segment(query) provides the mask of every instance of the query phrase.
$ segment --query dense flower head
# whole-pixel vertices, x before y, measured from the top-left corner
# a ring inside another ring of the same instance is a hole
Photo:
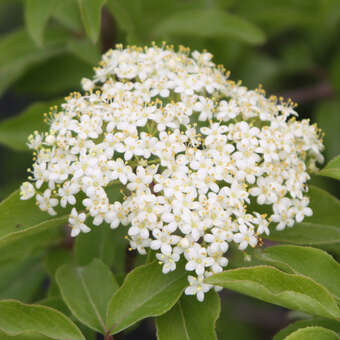
[[[240,250],[259,245],[262,234],[270,234],[270,227],[282,230],[312,214],[306,194],[309,171],[316,170],[316,163],[323,161],[320,131],[306,120],[297,121],[293,104],[274,97],[266,98],[263,89],[251,90],[228,79],[229,74],[220,66],[213,64],[211,53],[194,51],[181,47],[176,51],[171,46],[153,46],[143,48],[118,46],[104,55],[92,79],[83,79],[82,84],[85,94],[72,93],[58,111],[54,108],[49,118],[50,130],[45,134],[34,133],[30,136],[28,145],[35,150],[36,156],[29,182],[23,183],[21,192],[22,200],[35,196],[38,206],[52,215],[56,214],[56,206],[73,207],[69,219],[72,237],[92,229],[87,226],[98,227],[105,222],[115,229],[120,225],[126,226],[130,247],[144,255],[148,249],[154,250],[165,274],[174,270],[181,257],[185,259],[189,285],[185,292],[203,301],[204,295],[212,286],[204,283],[204,278],[223,269],[229,263],[226,254],[231,243],[235,243]],[[118,183],[122,189],[123,199],[113,202],[107,189]],[[256,204],[267,208],[270,213],[264,214],[255,208]]]

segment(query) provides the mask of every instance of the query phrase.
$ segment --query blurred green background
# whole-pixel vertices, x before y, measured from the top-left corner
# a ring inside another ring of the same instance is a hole
[[[143,45],[163,41],[176,45],[181,44],[197,50],[205,49],[214,54],[214,60],[231,71],[231,78],[253,89],[261,83],[268,93],[290,98],[299,104],[297,110],[303,118],[308,117],[325,131],[325,157],[327,161],[339,153],[340,135],[340,0],[134,0],[0,0],[0,200],[19,186],[26,176],[26,169],[31,165],[31,155],[25,144],[26,136],[34,130],[43,128],[43,113],[48,111],[49,106],[59,103],[70,91],[79,90],[81,77],[91,77],[93,67],[100,58],[100,54],[118,43]],[[225,293],[222,312],[218,325],[221,340],[251,339],[256,340],[271,339],[275,333],[299,315],[289,314],[283,309],[269,305],[235,294]],[[313,178],[312,181],[339,196],[339,186],[330,179]]]

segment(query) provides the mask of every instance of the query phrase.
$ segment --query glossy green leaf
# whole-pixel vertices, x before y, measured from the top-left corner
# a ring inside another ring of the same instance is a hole
[[[125,273],[125,268],[126,250],[128,247],[128,242],[125,237],[127,232],[127,228],[121,225],[115,229],[111,229],[108,224],[105,223],[99,227],[93,226],[91,233],[86,234],[82,233],[78,235],[75,241],[75,257],[78,265],[84,266],[91,262],[95,258],[99,258],[113,270],[118,281]],[[105,188],[105,190],[111,203],[117,201],[121,201],[120,184],[114,184]]]
[[[98,40],[100,31],[101,17],[101,10],[106,0],[79,0],[79,4],[83,23],[85,27],[87,33],[92,42],[94,43]]]
[[[27,331],[32,332],[37,332],[41,335],[51,337],[52,339],[65,340],[86,340],[75,324],[68,318],[60,312],[48,307],[36,305],[27,305],[15,300],[4,300],[0,302],[0,329],[7,334],[13,336],[19,336]]]
[[[337,333],[340,333],[340,323],[337,321],[329,319],[315,318],[314,319],[302,320],[293,323],[283,329],[278,333],[274,336],[273,340],[282,340],[286,339],[287,336],[299,329],[302,328],[313,326],[318,326],[326,328],[331,330]],[[315,339],[310,339],[313,340]]]
[[[75,241],[75,254],[76,260],[79,265],[86,265],[91,262],[95,258],[99,258],[107,265],[114,269],[115,274],[121,274],[124,270],[126,251],[128,243],[124,237],[126,233],[125,227],[121,226],[117,229],[112,229],[106,224],[98,227],[94,227],[91,232],[87,234],[83,233],[78,236]]]
[[[36,130],[43,132],[48,129],[48,125],[44,122],[44,118],[43,114],[48,112],[51,106],[57,105],[62,101],[58,100],[53,100],[53,101],[42,103],[35,103],[28,107],[25,111],[18,115],[8,119],[0,121],[0,143],[1,143],[15,150],[22,151],[30,151],[26,144],[28,136]]]
[[[20,340],[46,340],[51,339],[53,338],[45,336],[34,332],[24,332],[20,334]],[[17,337],[16,337],[8,335],[0,330],[0,340],[14,340],[19,338]]]
[[[3,200],[0,204],[0,214],[1,218],[0,223],[0,238],[1,238],[13,232],[21,232],[31,227],[47,220],[56,219],[45,212],[41,211],[35,204],[34,199],[26,200],[20,200],[19,189],[10,195],[7,199]]]
[[[38,301],[37,304],[53,308],[68,316],[72,315],[70,311],[60,296],[52,296]]]
[[[47,272],[49,276],[48,298],[61,298],[60,292],[55,278],[55,274],[58,268],[65,264],[74,264],[74,258],[71,249],[63,248],[59,247],[55,247],[48,250],[48,252],[44,259],[44,265]],[[60,308],[55,308],[58,309]]]
[[[191,10],[178,12],[171,16],[165,19],[154,28],[153,32],[154,36],[163,37],[170,35],[190,35],[204,37],[222,37],[226,39],[232,38],[251,44],[262,44],[265,40],[265,35],[259,28],[242,18],[235,15],[229,14],[223,11],[211,9],[207,10],[200,9]]]
[[[102,333],[108,332],[105,326],[106,311],[108,303],[114,292],[118,289],[118,285],[109,269],[104,263],[95,258],[87,267],[78,267],[71,265],[65,265],[58,269],[56,275],[56,279],[63,298],[69,308],[72,312],[74,316],[87,326]]]
[[[72,314],[62,299],[61,296],[52,296],[47,298],[46,298],[37,302],[37,304],[47,306],[57,310],[69,317],[71,317]],[[74,322],[79,328],[84,336],[85,336],[86,340],[95,340],[97,339],[96,332],[83,325],[83,324],[76,320],[73,320]]]
[[[19,250],[25,243],[36,242],[45,242],[49,244],[53,242],[53,237],[57,244],[60,240],[56,237],[60,232],[60,228],[66,224],[67,220],[67,216],[63,216],[57,218],[51,219],[37,224],[27,228],[23,228],[23,230],[10,232],[4,236],[0,237],[0,248],[2,252],[9,247],[13,250]]]
[[[3,200],[0,204],[0,214],[1,218],[0,223],[0,248],[5,257],[12,255],[8,251],[15,252],[21,250],[22,246],[29,245],[31,241],[36,246],[47,241],[55,240],[58,241],[56,236],[61,226],[65,224],[67,220],[67,216],[53,217],[42,211],[36,206],[34,200],[20,200],[19,191],[17,190],[10,195],[7,199]]]
[[[322,189],[312,186],[311,186],[308,195],[310,198],[310,206],[313,211],[313,216],[310,217],[306,217],[302,223],[297,223],[291,228],[287,227],[281,231],[272,231],[268,238],[272,240],[277,241],[309,245],[325,245],[340,242],[340,201],[330,194]]]
[[[19,259],[15,261],[10,261],[6,263],[2,263],[0,266],[0,299],[17,299],[23,302],[33,302],[42,287],[43,282],[46,276],[42,265],[40,256],[38,257],[34,256],[26,259]]]
[[[257,298],[261,300],[295,310],[299,310],[314,315],[332,318],[340,318],[340,311],[333,296],[322,286],[311,279],[301,275],[284,273],[273,267],[267,266],[256,266],[254,267],[241,268],[225,271],[211,276],[206,279],[206,282],[220,286]]]
[[[340,242],[340,231],[339,227],[320,224],[310,223],[301,223],[293,226],[293,228],[286,229],[283,231],[274,231],[268,238],[275,241],[292,243],[294,244],[309,245],[313,245],[318,246],[331,244]]]
[[[215,324],[220,312],[220,302],[219,297],[215,291],[210,291],[205,297],[203,302],[199,302],[196,297],[183,295],[174,307],[169,311],[156,319],[157,333],[158,340],[194,340],[198,339],[211,340],[217,340],[215,329]]]
[[[291,270],[295,273],[304,275],[309,277],[321,284],[331,292],[336,298],[340,300],[340,264],[336,261],[326,252],[315,248],[289,245],[285,246],[277,246],[266,248],[260,258],[282,269],[281,265],[285,266],[288,265]]]
[[[231,340],[235,339],[246,340],[264,340],[258,330],[258,325],[257,318],[255,321],[255,316],[264,315],[262,314],[266,309],[266,317],[268,315],[272,316],[271,311],[276,309],[276,307],[269,306],[254,299],[249,299],[248,297],[236,294],[226,294],[222,291],[221,296],[221,312],[216,324],[216,331],[219,340]],[[244,317],[249,309],[252,311],[249,317]],[[267,318],[263,316],[264,324],[267,325]]]
[[[339,338],[337,334],[337,333],[322,327],[305,327],[307,328],[300,329],[291,334],[284,339],[285,340],[311,340],[315,339],[322,340],[338,340]]]
[[[38,46],[43,46],[43,34],[45,27],[55,8],[58,0],[46,0],[42,1],[38,0],[25,0],[25,18],[27,29],[29,33]]]
[[[337,156],[328,163],[318,174],[322,176],[330,177],[335,179],[340,180],[340,156]]]
[[[59,29],[50,29],[46,32],[45,39],[45,48],[38,48],[30,38],[28,32],[21,30],[16,31],[3,36],[0,39],[0,95],[11,85],[25,73],[29,67],[42,61],[50,57],[58,54],[64,51],[65,42],[68,38],[68,34],[64,31]]]
[[[62,248],[58,247],[59,248],[54,248],[48,251],[48,252],[44,259],[44,263],[47,273],[51,276],[49,277],[54,277],[55,274],[58,268],[65,264],[68,264],[73,262],[73,255],[71,250],[66,248]]]
[[[123,284],[113,296],[109,304],[107,312],[107,318],[106,325],[112,335],[147,317],[154,316],[158,316],[168,311],[177,301],[180,297],[187,283],[185,273],[182,268],[178,268],[174,271],[164,275],[158,262],[153,263],[137,267],[127,275]]]

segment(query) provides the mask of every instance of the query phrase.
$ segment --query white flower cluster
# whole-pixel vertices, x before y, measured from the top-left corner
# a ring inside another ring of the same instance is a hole
[[[320,131],[306,120],[297,121],[293,105],[272,97],[267,99],[261,89],[250,91],[245,87],[228,80],[228,75],[223,68],[214,64],[209,53],[190,52],[182,46],[177,51],[167,46],[154,46],[145,48],[129,47],[125,49],[119,46],[105,54],[92,80],[83,79],[82,84],[86,94],[72,93],[59,110],[54,110],[50,117],[50,131],[46,134],[35,133],[29,137],[29,146],[37,152],[30,182],[23,183],[21,192],[22,200],[35,196],[39,208],[54,216],[56,206],[73,206],[69,220],[72,236],[92,230],[86,225],[98,226],[105,222],[114,228],[121,224],[126,225],[131,248],[144,255],[148,248],[155,250],[157,259],[161,262],[164,273],[175,270],[177,262],[183,257],[186,262],[185,269],[193,275],[188,276],[189,284],[184,293],[196,296],[201,301],[212,286],[204,283],[204,278],[223,269],[229,263],[225,255],[231,242],[237,243],[239,250],[257,246],[263,233],[268,234],[271,221],[280,231],[312,214],[306,195],[308,175],[307,170],[314,170],[316,162],[322,162]],[[106,189],[115,183],[121,184],[124,199],[111,203]],[[271,213],[262,215],[254,209],[254,204],[268,206]]]

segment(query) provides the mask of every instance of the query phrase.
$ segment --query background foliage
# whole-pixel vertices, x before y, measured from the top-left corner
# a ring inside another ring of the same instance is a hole
[[[19,186],[26,176],[26,169],[31,165],[31,155],[25,144],[28,135],[34,130],[44,130],[43,115],[51,105],[57,105],[69,92],[80,89],[80,79],[91,75],[93,66],[98,62],[101,53],[119,43],[142,45],[165,40],[175,45],[182,44],[198,50],[206,49],[214,54],[216,63],[221,63],[232,72],[231,77],[252,88],[261,83],[267,92],[291,98],[300,104],[298,110],[302,117],[308,117],[325,131],[325,155],[327,162],[339,154],[340,136],[340,50],[338,44],[340,29],[340,2],[336,0],[174,0],[170,1],[136,0],[0,0],[0,159],[0,199],[4,199]],[[217,294],[210,293],[202,305],[187,297],[179,299],[185,283],[179,274],[160,275],[158,267],[151,262],[131,272],[120,287],[126,272],[145,262],[145,258],[125,257],[124,231],[106,229],[79,236],[73,244],[63,233],[64,216],[49,219],[35,208],[33,203],[19,201],[15,192],[0,204],[0,316],[0,339],[96,339],[96,333],[110,333],[114,323],[119,338],[133,339],[137,337],[151,339],[154,333],[152,321],[146,320],[140,328],[138,322],[146,317],[162,315],[156,319],[159,340],[182,339],[185,328],[189,339],[198,339],[197,331],[207,339],[215,339],[214,325],[220,310]],[[340,204],[336,197],[339,193],[340,161],[337,157],[317,176],[313,177],[312,184],[317,185],[310,192],[314,216],[284,233],[273,233],[265,243],[266,247],[280,242],[299,245],[273,246],[250,254],[252,261],[248,263],[242,254],[232,253],[231,268],[244,267],[216,275],[211,281],[232,290],[281,306],[277,307],[225,290],[221,296],[222,302],[217,328],[218,339],[269,339],[283,327],[274,339],[338,339],[340,316],[340,264],[336,261],[340,256]],[[133,282],[145,281],[145,274],[154,279],[137,290]],[[175,330],[167,326],[174,323],[183,326]],[[148,299],[156,287],[160,294]],[[58,325],[59,333],[54,331],[52,320]],[[29,314],[34,316],[34,321],[24,318]],[[23,304],[37,302],[42,306]],[[285,308],[300,311],[289,313]],[[14,319],[3,316],[16,314]],[[97,287],[98,280],[101,284],[100,293]],[[16,321],[21,318],[20,328]]]

